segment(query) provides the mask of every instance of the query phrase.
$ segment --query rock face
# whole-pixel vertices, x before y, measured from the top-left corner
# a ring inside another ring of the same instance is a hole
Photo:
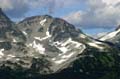
[[[1,42],[8,41],[14,41],[12,42],[16,41],[21,42],[21,41],[25,41],[25,37],[26,38],[22,33],[21,31],[17,29],[16,25],[4,14],[0,8],[0,40]]]
[[[0,10],[0,25],[1,27],[0,28],[5,27],[11,26],[8,24],[11,24],[11,22],[9,18],[3,13],[1,7]]]
[[[107,73],[109,72],[113,73],[111,69],[116,69],[117,64],[119,63],[118,58],[119,60],[119,50],[116,46],[116,45],[102,41],[94,39],[84,34],[80,29],[76,29],[72,24],[70,24],[64,20],[59,18],[54,18],[48,15],[30,17],[25,19],[17,24],[13,23],[0,9],[0,28],[0,78],[3,79],[35,79],[39,78],[46,79],[72,79],[78,76],[80,76],[77,78],[88,79],[97,79],[106,75],[111,75]]]

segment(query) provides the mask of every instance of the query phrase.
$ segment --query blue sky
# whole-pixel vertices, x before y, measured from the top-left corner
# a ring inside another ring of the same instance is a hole
[[[85,33],[93,35],[98,33],[105,32],[113,31],[120,23],[120,0],[0,0],[0,6],[4,11],[13,21],[17,22],[27,17],[38,15],[43,15],[48,14],[53,16],[54,17],[58,17],[62,18],[66,20],[70,23],[75,25],[78,29],[79,28],[85,32]]]

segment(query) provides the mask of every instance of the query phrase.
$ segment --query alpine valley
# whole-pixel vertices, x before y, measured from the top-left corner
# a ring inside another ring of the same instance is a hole
[[[119,27],[113,32],[107,34],[97,39],[91,37],[83,33],[82,31],[71,24],[62,19],[53,17],[48,15],[36,16],[26,18],[22,21],[18,23],[13,22],[5,15],[1,9],[0,10],[0,79],[120,79],[120,27]]]

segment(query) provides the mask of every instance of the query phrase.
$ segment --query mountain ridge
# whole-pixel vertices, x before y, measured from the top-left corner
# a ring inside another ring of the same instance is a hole
[[[0,29],[0,35],[1,35],[0,39],[2,39],[0,42],[0,74],[1,78],[6,79],[11,79],[9,78],[17,79],[21,78],[23,79],[40,78],[51,79],[49,78],[55,79],[59,79],[61,75],[71,76],[69,77],[62,76],[61,79],[73,79],[73,77],[78,76],[80,76],[77,78],[88,79],[98,79],[101,77],[108,75],[108,72],[114,72],[111,70],[116,69],[116,65],[117,67],[119,63],[119,49],[111,43],[109,43],[105,41],[100,41],[99,39],[95,39],[85,34],[79,29],[75,28],[75,26],[62,19],[53,17],[48,15],[42,15],[40,16],[36,16],[27,18],[17,24],[14,23],[10,21],[10,23],[8,22],[3,23],[8,25],[5,27],[1,24],[0,26],[5,28],[1,28]],[[2,23],[2,20],[9,20],[1,11],[1,15],[6,18],[2,19],[0,18]],[[68,75],[72,73],[75,73],[71,75]],[[119,66],[117,69],[119,70]]]

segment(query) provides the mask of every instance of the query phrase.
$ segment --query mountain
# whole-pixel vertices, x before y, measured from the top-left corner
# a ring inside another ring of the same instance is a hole
[[[100,38],[99,40],[104,41],[110,42],[119,46],[120,46],[120,26],[118,26],[115,30],[115,31],[109,33]]]
[[[119,59],[119,51],[120,51],[116,45],[112,43],[110,43],[103,41],[98,40],[86,35],[79,29],[75,28],[75,26],[69,23],[62,19],[53,17],[48,15],[35,16],[27,18],[17,24],[13,23],[0,9],[0,16],[4,17],[4,19],[0,17],[0,23],[5,23],[0,25],[1,29],[0,34],[1,35],[0,40],[1,38],[0,47],[0,78],[3,79],[40,79],[38,78],[47,79],[74,79],[78,78],[85,79],[100,79],[104,78],[108,79],[112,77],[115,78],[117,74],[115,73],[120,74],[116,72],[115,71],[120,69],[118,64],[120,63]],[[115,72],[112,76],[110,75]],[[5,26],[3,25],[8,24]]]
[[[0,23],[2,26],[3,27],[7,27],[10,26],[6,24],[13,22],[11,21],[10,20],[3,12],[1,8],[0,9]]]
[[[25,41],[25,37],[20,30],[17,29],[15,23],[13,23],[3,12],[1,8],[0,10],[0,40],[1,42],[6,41],[15,41],[15,40],[20,42],[21,41]],[[14,38],[14,39],[13,40],[13,38]]]

